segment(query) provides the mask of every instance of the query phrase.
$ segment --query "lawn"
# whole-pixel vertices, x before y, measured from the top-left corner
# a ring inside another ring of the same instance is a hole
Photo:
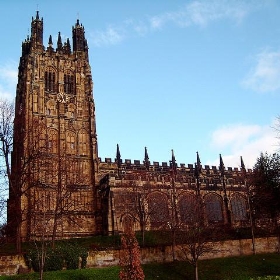
[[[248,256],[224,258],[220,258],[211,260],[203,260],[199,262],[199,270],[200,280],[252,280],[280,280],[276,275],[280,275],[280,254],[266,254],[264,255]],[[175,263],[155,264],[149,264],[143,265],[146,280],[158,279],[167,280],[193,280],[193,274],[192,267],[188,264],[184,262],[173,262]],[[68,271],[46,272],[45,275],[45,280],[66,280],[70,279],[85,280],[118,280],[119,267],[109,267],[107,268],[98,268]],[[9,277],[5,276],[0,277],[0,280],[11,280],[15,279],[20,280],[38,280],[38,273],[32,273],[32,274],[12,276]],[[272,277],[264,277],[269,275]]]

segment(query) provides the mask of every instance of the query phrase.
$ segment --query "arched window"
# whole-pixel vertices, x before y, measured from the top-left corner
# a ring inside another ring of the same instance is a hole
[[[222,200],[221,197],[215,194],[207,194],[204,199],[205,202],[206,214],[208,221],[209,222],[222,222],[223,220],[222,204]]]
[[[242,196],[239,194],[235,194],[231,199],[231,207],[233,219],[236,221],[244,221],[248,219],[247,212],[247,206],[246,199]]]
[[[201,217],[203,213],[197,213],[198,210],[202,210],[203,209],[198,209],[198,202],[195,196],[196,195],[188,194],[184,194],[180,196],[178,201],[179,213],[181,218],[181,222],[185,224],[190,224],[196,222],[197,216],[200,214]]]
[[[168,202],[167,198],[164,194],[158,193],[153,193],[149,195],[148,200],[148,211],[150,218],[151,229],[156,229],[168,226],[169,217]]]

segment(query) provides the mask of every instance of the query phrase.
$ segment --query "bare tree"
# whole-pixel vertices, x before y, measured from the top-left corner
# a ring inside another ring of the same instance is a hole
[[[40,145],[38,155],[31,164],[40,167],[40,172],[36,172],[32,174],[32,180],[28,192],[32,194],[29,199],[29,210],[27,215],[30,225],[30,241],[35,244],[37,254],[38,266],[40,275],[40,279],[43,279],[43,274],[47,255],[50,247],[54,248],[57,237],[64,237],[65,231],[69,230],[69,222],[74,227],[81,227],[83,221],[78,221],[77,214],[80,211],[90,211],[86,208],[91,203],[83,204],[82,201],[86,201],[86,191],[82,190],[89,184],[90,179],[86,173],[80,161],[74,156],[63,154],[59,156],[56,154],[51,153],[50,149],[55,149],[59,145],[58,141],[49,141],[48,137],[41,141],[44,136],[41,132]],[[38,170],[38,168],[32,168],[30,169]],[[83,200],[79,199],[83,196]]]
[[[14,103],[8,100],[4,99],[0,99],[0,138],[1,142],[0,151],[1,162],[4,162],[1,165],[1,171],[0,169],[1,179],[0,200],[0,220],[5,221],[4,215],[5,215],[6,204],[6,200],[8,187],[11,182],[10,154],[11,154],[13,143],[13,131],[14,109]]]
[[[85,186],[89,185],[90,178],[85,174],[83,168],[78,160],[74,157],[70,157],[65,155],[59,156],[54,156],[47,154],[38,159],[41,171],[39,176],[32,189],[33,195],[32,194],[33,200],[31,206],[33,213],[30,213],[30,217],[32,224],[31,234],[33,239],[37,238],[41,239],[44,232],[46,238],[52,240],[52,246],[54,247],[57,236],[62,237],[69,228],[67,225],[72,224],[72,227],[81,227],[83,220],[78,221],[77,214],[80,211],[89,211],[90,204],[87,200],[87,192]]]
[[[215,251],[213,239],[212,239],[215,235],[215,229],[208,226],[205,217],[204,205],[200,197],[194,196],[194,200],[192,203],[192,207],[188,208],[188,212],[186,213],[185,222],[181,224],[181,231],[180,242],[181,244],[177,245],[179,256],[182,259],[187,261],[194,267],[195,275],[195,280],[198,280],[198,261],[200,257],[207,253]]]
[[[0,139],[1,143],[0,148],[0,186],[1,184],[0,191],[0,223],[2,230],[1,238],[3,241],[6,236],[7,223],[6,216],[8,189],[11,184],[11,176],[10,157],[12,149],[13,143],[13,131],[14,109],[14,103],[6,99],[0,98]]]
[[[151,185],[148,181],[147,183],[143,184],[142,185],[138,190],[136,198],[135,205],[137,216],[137,220],[139,221],[141,234],[142,238],[142,246],[146,245],[145,244],[145,233],[147,229],[148,223],[151,216],[155,211],[155,205],[151,204],[148,205],[148,196],[152,191],[152,187]]]
[[[133,211],[135,214],[135,219],[139,222],[142,239],[142,246],[144,246],[145,242],[145,232],[147,228],[149,221],[150,218],[156,210],[156,204],[152,203],[148,204],[148,198],[150,193],[151,195],[152,191],[152,185],[149,181],[138,183],[140,184],[135,185],[136,179],[135,181],[131,181],[131,185],[134,185],[134,189],[133,192],[135,193],[134,198],[133,207]],[[142,179],[146,179],[145,177],[146,173],[142,173],[140,177]],[[151,203],[151,198],[150,201]]]

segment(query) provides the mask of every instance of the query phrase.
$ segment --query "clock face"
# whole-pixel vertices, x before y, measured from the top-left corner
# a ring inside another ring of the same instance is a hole
[[[62,92],[61,92],[57,94],[57,101],[61,103],[66,103],[68,100],[68,98],[66,94]]]

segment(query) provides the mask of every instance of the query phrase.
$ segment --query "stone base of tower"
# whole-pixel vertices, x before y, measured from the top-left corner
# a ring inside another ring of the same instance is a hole
[[[39,240],[46,239],[44,240],[60,239],[79,238],[92,236],[97,234],[96,233],[95,216],[91,214],[86,215],[81,213],[73,213],[71,216],[70,214],[62,218],[60,218],[55,222],[52,215],[41,215],[36,212],[36,219],[33,219],[27,222],[22,223],[21,231],[22,241]]]

